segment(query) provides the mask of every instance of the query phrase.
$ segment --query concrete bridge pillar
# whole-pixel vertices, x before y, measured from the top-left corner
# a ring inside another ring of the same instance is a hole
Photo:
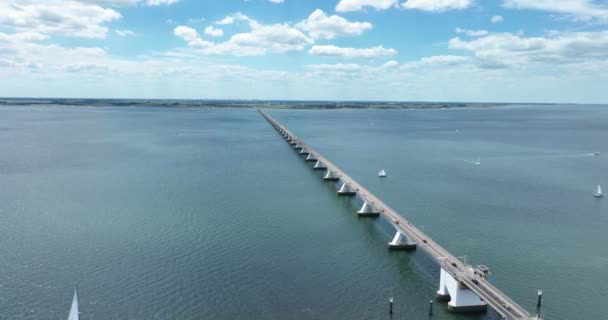
[[[327,181],[338,181],[339,179],[339,178],[333,171],[329,170],[328,169],[323,179]]]
[[[357,212],[358,216],[367,217],[378,217],[379,215],[379,213],[377,209],[373,206],[368,203],[365,200],[360,210]]]
[[[308,161],[317,161],[317,160],[312,154],[308,154],[308,155],[305,160]]]
[[[294,149],[302,149],[304,148],[300,145],[299,141],[294,147]]]
[[[416,243],[412,240],[405,234],[403,234],[398,228],[392,241],[388,243],[388,248],[392,250],[414,250],[416,247]]]
[[[356,195],[356,191],[346,183],[343,182],[340,188],[337,193],[339,194],[337,195]]]
[[[299,153],[299,154],[304,155],[306,155],[310,153],[304,148],[302,148]]]
[[[297,145],[298,143],[296,139],[294,138],[292,138],[289,143],[291,145]]]
[[[313,169],[319,170],[324,169],[326,169],[326,167],[322,162],[317,160],[316,164],[313,167]]]
[[[437,299],[439,300],[448,301],[448,310],[455,312],[470,312],[487,311],[487,303],[478,296],[463,283],[457,280],[447,271],[443,268],[441,268],[439,289],[437,292]]]

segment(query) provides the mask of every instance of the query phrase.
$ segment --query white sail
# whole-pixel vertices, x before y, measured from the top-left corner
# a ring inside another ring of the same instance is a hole
[[[78,291],[79,290],[75,289],[74,295],[70,311],[68,318],[68,320],[79,320],[79,316],[78,299]]]
[[[599,184],[597,187],[596,195],[602,195],[602,192],[601,187]]]
[[[386,175],[386,173],[384,169],[382,169],[378,174],[378,176],[383,177],[387,176]]]

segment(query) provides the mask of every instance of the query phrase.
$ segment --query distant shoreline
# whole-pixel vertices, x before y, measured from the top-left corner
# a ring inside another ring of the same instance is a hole
[[[557,105],[557,103],[496,103],[440,102],[388,102],[366,101],[285,101],[271,100],[267,101],[257,100],[182,100],[126,99],[98,99],[34,98],[0,98],[0,106],[78,106],[101,107],[151,107],[174,108],[247,108],[282,109],[437,109],[460,108],[489,108],[528,104],[533,105]]]

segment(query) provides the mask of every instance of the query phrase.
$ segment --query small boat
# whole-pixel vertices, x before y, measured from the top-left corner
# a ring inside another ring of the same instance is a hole
[[[68,320],[79,320],[79,316],[78,299],[78,289],[76,288],[75,290],[73,299],[70,311],[68,318]]]
[[[601,191],[601,187],[599,184],[597,187],[596,194],[595,192],[594,197],[601,198],[599,197],[603,197],[602,190]]]
[[[602,154],[598,152],[594,152],[593,154],[594,156],[598,156]]]
[[[476,165],[480,165],[481,164],[480,159],[480,157],[478,157],[477,162],[473,163]]]
[[[379,177],[386,177],[387,175],[384,169],[381,169],[379,173],[378,174]]]

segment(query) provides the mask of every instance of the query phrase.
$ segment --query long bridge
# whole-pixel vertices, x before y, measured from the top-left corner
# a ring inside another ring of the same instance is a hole
[[[488,269],[482,265],[476,267],[464,263],[434,241],[427,235],[365,188],[339,168],[306,144],[294,134],[266,113],[260,110],[260,114],[280,133],[293,148],[301,154],[306,156],[306,160],[315,162],[314,169],[325,170],[324,180],[339,181],[340,187],[337,193],[341,195],[359,196],[364,202],[358,213],[361,216],[381,216],[388,220],[394,227],[396,231],[395,237],[388,245],[389,249],[398,249],[411,250],[420,247],[435,261],[440,265],[440,282],[437,296],[438,300],[448,301],[448,309],[455,312],[482,311],[486,310],[488,305],[492,308],[506,320],[541,320],[540,316],[533,316],[502,292],[487,281]]]

